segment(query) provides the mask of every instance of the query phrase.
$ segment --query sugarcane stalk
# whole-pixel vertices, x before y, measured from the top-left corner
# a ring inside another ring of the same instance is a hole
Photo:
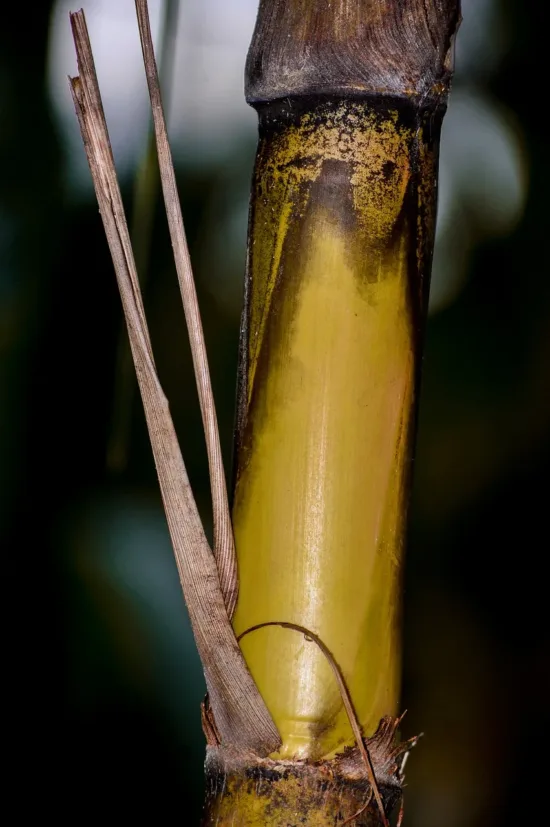
[[[259,765],[211,744],[207,766],[210,784],[205,824],[268,825],[299,824],[339,824],[359,813],[359,800],[370,803],[355,819],[356,824],[383,824],[401,800],[403,753],[396,741],[401,655],[400,615],[402,571],[422,354],[435,226],[439,135],[450,81],[452,40],[459,20],[458,3],[451,0],[428,4],[415,0],[363,0],[310,3],[305,0],[262,0],[247,64],[247,98],[259,114],[259,142],[252,184],[245,304],[241,335],[233,510],[240,588],[234,623],[236,635],[274,620],[300,625],[322,640],[341,670],[375,767],[384,807],[375,799],[331,665],[308,637],[277,626],[265,626],[241,641],[245,659],[281,735],[282,747]]]

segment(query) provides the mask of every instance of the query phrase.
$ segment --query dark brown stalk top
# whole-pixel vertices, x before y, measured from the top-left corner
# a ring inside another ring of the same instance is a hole
[[[246,98],[251,103],[298,95],[379,95],[406,96],[422,102],[445,99],[452,71],[453,40],[460,20],[460,0],[260,0],[260,8],[246,66]]]

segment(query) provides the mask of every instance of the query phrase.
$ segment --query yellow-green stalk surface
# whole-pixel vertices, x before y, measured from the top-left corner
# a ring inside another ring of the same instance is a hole
[[[402,101],[375,107],[367,101],[294,100],[260,109],[260,141],[253,186],[245,317],[242,343],[236,478],[233,513],[240,579],[240,596],[233,624],[237,635],[253,625],[272,620],[290,621],[309,628],[323,640],[341,668],[365,734],[372,734],[383,716],[397,714],[400,673],[400,583],[413,432],[420,337],[433,228],[435,153],[431,122],[411,113]],[[354,740],[331,669],[317,647],[292,631],[270,627],[251,634],[242,643],[244,655],[283,739],[279,758],[326,758]]]

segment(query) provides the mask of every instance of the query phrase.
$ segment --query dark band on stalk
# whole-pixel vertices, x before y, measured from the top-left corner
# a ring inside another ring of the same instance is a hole
[[[309,116],[313,125],[324,125],[328,114],[335,112],[343,102],[351,110],[377,113],[382,118],[388,118],[397,112],[400,125],[413,129],[427,122],[435,130],[430,139],[437,140],[439,136],[439,128],[447,107],[446,98],[414,100],[407,96],[366,94],[362,92],[344,91],[340,94],[336,93],[290,95],[270,101],[255,101],[250,103],[258,114],[260,141],[291,125],[298,125],[305,114]]]

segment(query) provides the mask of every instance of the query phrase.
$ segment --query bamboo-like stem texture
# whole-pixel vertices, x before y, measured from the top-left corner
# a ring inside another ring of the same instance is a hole
[[[235,619],[235,632],[278,616],[310,628],[326,643],[343,671],[365,732],[371,735],[382,716],[397,713],[400,656],[398,626],[400,575],[410,474],[415,401],[435,209],[433,185],[440,117],[432,112],[419,116],[408,100],[328,100],[309,98],[266,105],[260,109],[262,135],[254,182],[248,297],[234,516],[242,592]],[[281,757],[326,758],[351,740],[349,725],[326,663],[312,647],[279,629],[269,629],[243,642],[244,653],[283,738]]]
[[[247,99],[258,110],[260,135],[252,188],[246,291],[241,340],[233,518],[241,588],[234,619],[235,633],[276,619],[306,627],[323,641],[340,668],[365,736],[373,736],[381,721],[396,720],[400,679],[400,587],[424,329],[435,224],[439,133],[450,81],[452,40],[459,20],[458,0],[335,0],[331,3],[302,0],[262,0],[247,64]],[[277,780],[276,802],[253,805],[240,768],[211,747],[208,766],[213,780],[205,823],[223,825],[340,824],[351,818],[357,824],[382,824],[400,799],[401,766],[392,736],[372,759],[387,810],[383,814],[373,801],[357,818],[357,778],[369,789],[361,763],[342,771],[342,756],[353,750],[354,737],[328,662],[305,637],[271,626],[246,637],[240,645],[283,740],[279,751],[262,764],[258,783],[269,799]],[[298,807],[291,780],[299,775],[297,790],[308,788],[313,761],[321,775],[311,782],[316,791],[325,771],[332,778],[324,805],[308,803],[305,823],[291,813]]]

